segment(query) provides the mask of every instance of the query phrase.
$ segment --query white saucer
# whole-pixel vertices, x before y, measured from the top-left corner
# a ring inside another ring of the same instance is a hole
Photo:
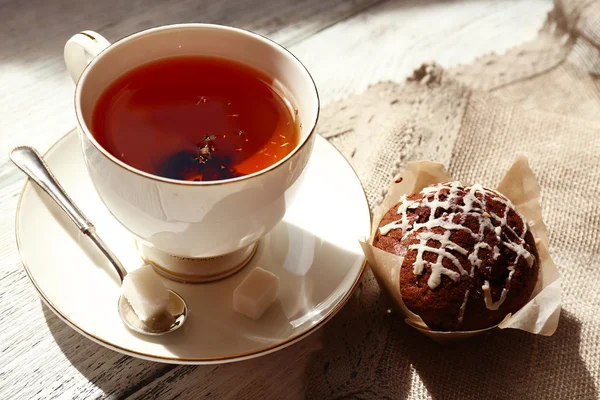
[[[343,156],[323,138],[317,137],[312,157],[301,179],[301,187],[296,201],[290,208],[282,222],[260,242],[256,253],[250,263],[238,273],[222,280],[203,284],[185,284],[164,279],[164,284],[184,297],[190,308],[190,317],[179,331],[160,337],[146,337],[133,333],[122,324],[117,312],[119,292],[118,278],[101,254],[71,223],[51,200],[35,186],[27,182],[22,192],[17,211],[16,226],[18,248],[25,270],[47,305],[64,321],[82,334],[106,347],[132,356],[161,362],[193,364],[221,363],[252,358],[278,350],[300,340],[321,326],[345,304],[358,282],[365,265],[365,259],[357,238],[370,234],[370,214],[366,198],[358,178]],[[72,131],[57,142],[45,155],[45,159],[68,193],[95,225],[99,234],[129,270],[142,263],[130,234],[113,218],[100,201],[86,170],[76,132]],[[281,278],[281,289],[278,301],[257,322],[232,311],[232,292],[249,271],[257,265],[274,273]]]

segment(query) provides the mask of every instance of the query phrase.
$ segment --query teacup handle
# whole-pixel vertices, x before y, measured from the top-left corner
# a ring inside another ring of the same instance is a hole
[[[76,83],[89,62],[86,53],[90,55],[92,58],[96,56],[111,44],[101,35],[92,31],[83,31],[69,38],[64,47],[64,60],[67,68],[71,75],[74,82]]]

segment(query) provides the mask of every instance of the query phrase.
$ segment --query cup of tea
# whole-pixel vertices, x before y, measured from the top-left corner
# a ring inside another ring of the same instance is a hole
[[[236,28],[207,24],[184,24],[158,27],[134,34],[111,44],[98,33],[85,31],[75,35],[66,43],[64,51],[65,62],[76,84],[75,105],[79,134],[87,169],[101,199],[115,218],[133,234],[144,257],[163,275],[186,282],[204,282],[222,278],[239,270],[250,260],[260,239],[282,219],[299,184],[298,180],[311,155],[319,111],[319,100],[316,87],[307,69],[285,48],[259,35]]]

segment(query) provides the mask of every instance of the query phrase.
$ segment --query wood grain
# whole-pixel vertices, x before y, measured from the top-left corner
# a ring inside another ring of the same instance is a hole
[[[82,29],[98,30],[112,40],[146,27],[178,22],[214,22],[234,25],[254,30],[287,45],[307,66],[315,78],[324,104],[362,90],[380,80],[401,80],[423,61],[434,60],[446,66],[467,62],[492,51],[501,52],[534,36],[552,5],[550,0],[489,0],[439,1],[399,0],[382,2],[375,0],[296,0],[202,1],[185,0],[167,5],[159,0],[120,2],[116,0],[101,2],[62,0],[52,2],[5,0],[0,3],[0,39],[0,77],[1,155],[17,144],[31,144],[43,151],[74,126],[72,103],[73,86],[62,64],[62,46],[69,36]],[[303,366],[312,349],[319,345],[317,336],[280,352],[257,360],[216,367],[173,366],[142,361],[106,349],[81,336],[63,323],[42,303],[21,267],[14,240],[14,220],[17,198],[25,180],[3,155],[0,160],[0,325],[0,399],[25,398],[151,398],[255,398],[259,396],[302,398]]]
[[[380,81],[401,81],[423,62],[435,61],[445,67],[468,63],[475,59],[491,52],[500,53],[525,41],[533,40],[552,6],[550,0],[512,0],[498,1],[490,0],[436,1],[432,0],[416,1],[404,1],[398,0],[384,3],[290,47],[308,68],[316,82],[323,102],[327,103],[363,91],[370,85]]]

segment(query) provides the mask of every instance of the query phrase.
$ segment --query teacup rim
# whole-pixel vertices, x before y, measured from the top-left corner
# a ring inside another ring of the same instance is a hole
[[[318,89],[312,76],[304,64],[289,50],[275,41],[253,31],[226,25],[203,23],[184,23],[163,25],[142,30],[123,37],[117,40],[104,49],[88,63],[77,81],[74,96],[74,105],[77,122],[82,132],[94,147],[108,159],[120,167],[142,177],[168,184],[188,186],[215,186],[242,182],[265,174],[278,168],[283,165],[309,143],[315,134],[320,114],[320,99]],[[119,46],[128,41],[151,33],[169,29],[189,29],[191,28],[210,28],[223,29],[249,35],[277,48],[293,58],[309,78],[313,87],[316,99],[316,111],[313,124],[308,134],[296,145],[292,151],[280,160],[268,167],[247,175],[228,179],[209,181],[190,181],[180,180],[163,177],[140,170],[116,158],[100,144],[92,134],[83,117],[81,109],[78,105],[81,99],[82,83],[95,65],[104,53]]]

